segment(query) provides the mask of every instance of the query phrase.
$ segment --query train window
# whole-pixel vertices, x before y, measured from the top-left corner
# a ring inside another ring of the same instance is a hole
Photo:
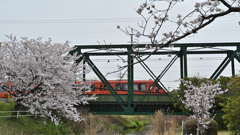
[[[138,84],[136,83],[134,83],[133,87],[134,91],[138,91]]]
[[[146,91],[146,83],[140,83],[139,86],[139,90],[142,91]]]
[[[91,91],[95,91],[95,85],[91,85],[90,89],[91,87]]]
[[[159,88],[160,87],[156,86],[156,93],[159,93]]]
[[[107,88],[104,84],[104,88],[102,89],[107,90]]]
[[[100,85],[100,91],[102,91],[102,85]]]
[[[128,91],[128,84],[126,82],[124,85],[124,91]]]
[[[122,84],[117,83],[115,86],[115,89],[118,90],[122,90]]]
[[[2,87],[1,89],[0,87],[0,93],[4,92],[3,91]]]

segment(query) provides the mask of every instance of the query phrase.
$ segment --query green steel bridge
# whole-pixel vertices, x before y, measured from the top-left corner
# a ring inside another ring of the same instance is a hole
[[[90,110],[96,114],[128,115],[141,115],[154,114],[156,110],[162,109],[165,113],[169,112],[170,114],[177,115],[183,115],[182,111],[177,108],[174,108],[173,105],[176,101],[169,93],[162,95],[158,94],[149,94],[151,90],[149,88],[144,94],[140,95],[133,94],[133,83],[134,65],[137,63],[141,65],[145,70],[152,78],[155,82],[151,86],[159,85],[163,89],[167,90],[167,89],[160,80],[170,68],[177,59],[180,59],[180,69],[179,78],[183,78],[188,76],[187,63],[187,58],[188,54],[225,54],[226,56],[221,63],[212,74],[209,78],[217,79],[221,74],[230,62],[231,62],[232,75],[235,75],[235,71],[234,58],[240,63],[240,42],[232,42],[228,43],[183,43],[173,44],[169,47],[174,46],[174,50],[160,50],[153,52],[153,50],[149,50],[145,49],[146,44],[131,45],[129,44],[107,45],[76,45],[76,48],[69,53],[77,53],[82,56],[77,60],[77,63],[81,62],[86,63],[91,67],[93,71],[103,83],[111,93],[111,95],[97,95],[98,99],[94,101],[90,101],[88,106]],[[127,56],[127,67],[128,90],[128,94],[122,95],[118,94],[91,59],[91,56]],[[175,55],[166,67],[162,71],[159,75],[154,74],[145,62],[146,60],[142,59],[141,55],[166,55],[169,54]],[[85,82],[85,74],[83,74],[83,79]],[[99,51],[91,51],[96,49]]]

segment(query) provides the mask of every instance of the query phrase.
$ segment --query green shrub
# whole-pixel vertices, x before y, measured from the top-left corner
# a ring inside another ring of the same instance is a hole
[[[4,101],[0,101],[0,111],[7,111],[8,110],[8,106],[7,105]]]
[[[223,114],[219,114],[219,113],[215,116],[214,120],[218,123],[218,130],[220,131],[224,130],[228,130],[226,122],[225,124],[223,118],[222,119]]]
[[[197,134],[197,119],[192,119],[185,121],[185,122],[183,126],[183,133],[184,135],[188,135],[192,134],[193,135]],[[209,120],[210,120],[210,124],[208,125],[208,129],[205,130],[203,134],[206,135],[217,135],[218,129],[218,125],[216,121],[214,120],[206,119]]]
[[[0,101],[0,111],[12,111],[15,105],[15,101],[11,101],[7,103],[4,101]]]
[[[16,103],[16,101],[12,100],[7,103],[8,105],[8,110],[12,111],[13,110]]]
[[[227,124],[228,129],[230,130],[233,135],[240,135],[240,131],[239,133],[240,127],[240,114],[239,116],[240,108],[240,96],[236,97],[230,98],[229,99],[226,105],[224,105],[224,109],[222,110],[226,113],[223,116],[223,118]],[[240,94],[240,91],[239,92]]]

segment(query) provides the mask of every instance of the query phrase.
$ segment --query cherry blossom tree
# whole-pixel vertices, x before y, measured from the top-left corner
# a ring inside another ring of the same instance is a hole
[[[29,39],[25,37],[18,41],[16,37],[11,35],[6,37],[10,40],[3,43],[0,49],[0,77],[1,87],[8,91],[16,102],[15,110],[18,110],[20,105],[23,105],[28,108],[31,113],[36,113],[43,117],[50,117],[52,121],[56,124],[60,122],[62,117],[64,117],[76,121],[84,120],[77,111],[76,106],[80,104],[87,104],[89,100],[95,99],[95,97],[88,97],[83,94],[82,90],[90,90],[90,86],[84,83],[78,85],[77,88],[75,84],[76,80],[81,80],[82,70],[83,63],[76,64],[75,61],[80,57],[76,54],[72,55],[68,53],[74,48],[70,47],[68,40],[64,44],[57,43],[53,44],[50,39],[44,42],[43,42],[41,37],[34,39]],[[9,83],[13,83],[9,89],[8,85]]]
[[[208,128],[208,123],[209,125],[210,121],[206,121],[206,119],[212,119],[215,117],[211,115],[210,110],[213,106],[215,101],[214,97],[217,95],[223,94],[224,93],[228,91],[229,90],[222,90],[219,83],[215,84],[211,84],[210,82],[204,83],[203,83],[198,87],[194,86],[191,81],[186,81],[182,80],[183,86],[184,84],[187,88],[187,90],[184,90],[185,96],[184,94],[184,99],[182,99],[182,103],[185,104],[186,108],[187,108],[193,112],[193,115],[190,116],[190,118],[196,118],[198,119],[197,130],[201,132],[201,135],[203,135],[204,130]]]

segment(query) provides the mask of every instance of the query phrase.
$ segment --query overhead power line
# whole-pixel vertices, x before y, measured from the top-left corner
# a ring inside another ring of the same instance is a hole
[[[18,24],[35,23],[99,23],[116,22],[136,22],[143,21],[143,19],[141,18],[106,18],[104,19],[56,19],[50,20],[52,19],[46,19],[26,20],[3,20],[5,19],[0,20],[0,23],[3,24]],[[230,16],[222,17],[227,19],[232,18],[239,18],[239,16],[232,15]],[[191,16],[193,17],[188,17],[189,19],[193,19],[197,17],[198,16]],[[175,17],[170,17],[171,20],[178,19]]]

